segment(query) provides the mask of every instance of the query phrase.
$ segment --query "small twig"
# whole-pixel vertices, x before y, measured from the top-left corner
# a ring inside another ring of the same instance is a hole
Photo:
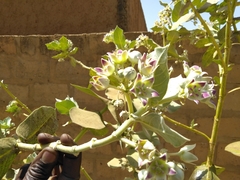
[[[83,168],[85,167],[81,166],[81,174],[82,172],[87,179],[88,180],[92,180],[92,179],[85,169]]]
[[[228,90],[228,94],[229,94],[235,91],[240,90],[240,87],[236,88],[235,88],[229,91]]]
[[[82,136],[87,132],[88,132],[88,129],[87,128],[83,128],[76,137],[75,136],[74,142],[76,142],[81,139]]]
[[[0,81],[0,87],[4,90],[5,90],[6,93],[14,100],[18,102],[18,104],[30,114],[31,112],[31,110],[23,103],[15,96],[11,93],[11,92],[7,87],[7,85],[2,82],[4,81]]]
[[[196,129],[190,127],[186,125],[172,119],[165,115],[161,115],[163,116],[163,118],[176,125],[184,128],[188,130],[204,137],[209,141],[210,139],[211,138],[204,133]]]

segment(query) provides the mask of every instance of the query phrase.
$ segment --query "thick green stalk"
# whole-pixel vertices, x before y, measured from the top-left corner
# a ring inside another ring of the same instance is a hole
[[[220,121],[222,113],[223,105],[226,94],[226,90],[227,80],[228,71],[227,67],[229,62],[231,47],[231,26],[232,22],[233,14],[235,7],[233,1],[228,1],[228,17],[226,22],[225,37],[224,57],[222,60],[223,67],[222,68],[222,74],[220,74],[220,85],[218,101],[216,111],[214,118],[214,120],[211,137],[209,144],[209,153],[207,157],[207,161],[206,163],[209,168],[214,164],[214,160],[215,150],[217,142],[218,133]],[[210,179],[210,177],[207,178]]]
[[[53,149],[66,153],[78,155],[80,151],[81,152],[91,149],[104,146],[116,141],[121,140],[122,136],[122,135],[126,129],[132,125],[135,121],[134,117],[129,119],[124,121],[118,129],[116,130],[110,135],[101,139],[96,139],[94,138],[88,142],[85,143],[80,145],[70,146],[65,146],[60,144],[62,143],[58,142],[54,142],[46,145],[34,144],[30,144],[19,142],[16,145],[19,150],[23,150],[34,151],[40,150],[48,146],[48,147],[52,147]],[[125,143],[129,142],[124,139],[123,138],[123,142]],[[130,146],[134,145],[131,142]]]

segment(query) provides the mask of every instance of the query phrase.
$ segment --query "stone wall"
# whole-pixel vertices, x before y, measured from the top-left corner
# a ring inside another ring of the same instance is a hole
[[[44,35],[53,34],[75,34],[97,32],[106,32],[118,25],[125,31],[146,31],[146,26],[140,0],[99,0],[95,1],[87,0],[89,1],[81,0],[50,0],[33,1],[31,0],[0,0],[0,17],[1,21],[0,26],[0,35],[21,35],[40,34]]]
[[[78,91],[71,86],[70,83],[85,86],[88,84],[89,77],[88,72],[80,67],[72,68],[69,62],[58,63],[50,57],[55,54],[46,49],[45,44],[59,37],[51,35],[47,36],[42,36],[32,35],[30,36],[0,36],[0,80],[4,80],[10,90],[32,110],[42,105],[47,105],[54,106],[55,98],[63,99],[68,95],[75,98],[79,104],[81,108],[85,107],[89,110],[97,111],[103,106],[100,102]],[[225,102],[220,129],[219,141],[217,145],[216,158],[216,164],[220,166],[224,166],[227,170],[219,177],[223,180],[232,179],[240,179],[240,175],[239,171],[240,165],[240,158],[234,156],[229,153],[224,151],[225,146],[231,142],[240,140],[239,130],[240,126],[239,120],[240,114],[240,91],[236,91],[228,94]],[[114,143],[104,147],[91,150],[83,153],[83,166],[90,174],[94,180],[96,179],[113,180],[111,179],[121,180],[128,173],[119,169],[109,169],[106,164],[113,156],[122,157],[122,152],[118,143]],[[91,34],[67,35],[79,49],[75,57],[89,66],[95,67],[100,65],[100,57],[109,51],[112,51],[113,45],[102,43],[103,33],[93,33]],[[199,124],[196,128],[203,131],[210,136],[213,119],[214,111],[203,104],[197,105],[191,102],[187,101],[185,105],[179,112],[171,114],[169,116],[186,124],[190,124],[193,119]],[[204,138],[168,123],[171,126],[192,140],[191,144],[197,143],[197,147],[192,151],[199,156],[199,160],[197,163],[199,165],[204,161],[208,150],[208,143]],[[227,89],[229,90],[240,86],[240,63],[239,46],[234,45],[231,57],[231,61],[235,64],[233,69],[229,74]],[[200,64],[203,51],[195,48],[188,44],[189,43],[184,41],[182,45],[188,49],[189,57],[192,64]],[[76,136],[80,128],[71,125],[65,128],[61,126],[68,118],[65,116],[58,116],[60,125],[58,135],[64,132]],[[1,88],[0,91],[0,120],[9,115],[5,112],[5,107],[11,99]],[[179,64],[171,64],[174,68],[174,76],[182,72],[182,66]],[[213,65],[203,70],[209,72],[210,75],[214,75],[217,71],[217,67]],[[140,33],[126,33],[127,38],[132,39],[137,37]],[[163,142],[163,147],[169,148],[169,151],[178,151],[178,150]],[[187,177],[193,170],[193,165],[187,165]],[[81,140],[85,142],[91,139],[92,135],[88,134]],[[14,117],[17,125],[24,117]],[[158,43],[162,42],[158,36],[153,37]]]

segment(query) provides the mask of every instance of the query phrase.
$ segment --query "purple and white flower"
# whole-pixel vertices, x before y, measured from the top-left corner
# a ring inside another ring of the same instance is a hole
[[[95,89],[99,91],[107,89],[109,87],[110,81],[107,76],[93,76],[90,82],[91,85],[95,87]]]
[[[130,90],[136,97],[140,98],[140,99],[144,105],[146,105],[148,98],[157,97],[159,96],[158,92],[155,90],[151,88],[154,82],[154,77],[151,77],[147,78],[143,77],[140,73],[138,73],[133,86]]]

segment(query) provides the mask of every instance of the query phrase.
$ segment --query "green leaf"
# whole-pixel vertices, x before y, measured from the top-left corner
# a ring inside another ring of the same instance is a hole
[[[116,108],[113,104],[109,102],[108,105],[108,109],[114,119],[115,120],[117,121],[115,122],[119,122],[117,113],[116,112]]]
[[[177,132],[166,125],[164,120],[162,116],[156,113],[150,113],[142,117],[140,123],[148,129],[156,133],[162,137],[165,141],[171,144],[175,147],[177,147],[181,146],[186,143],[189,139],[183,136]]]
[[[173,101],[167,106],[167,111],[171,113],[172,113],[178,110],[181,106],[181,105]]]
[[[122,168],[126,167],[127,163],[128,165],[128,160],[125,158],[114,158],[108,162],[107,165],[111,168]]]
[[[225,151],[227,151],[235,155],[235,156],[239,156],[240,158],[240,141],[236,141],[238,142],[234,142],[229,144],[225,147]]]
[[[73,107],[69,112],[70,117],[72,121],[72,122],[85,128],[98,129],[103,129],[105,126],[102,121],[100,116],[97,113],[85,110],[75,107]]]
[[[207,0],[200,0],[202,1],[197,0],[193,0],[192,3],[195,7],[197,9],[198,13],[202,13],[205,12],[208,7],[212,5],[206,1],[209,1]]]
[[[73,107],[78,107],[78,106],[77,102],[72,98],[68,97],[64,100],[62,100],[56,99],[57,103],[56,101],[55,106],[56,108],[60,114],[69,114],[69,110]]]
[[[117,26],[114,30],[113,35],[114,44],[116,45],[118,49],[124,49],[125,43],[125,37],[122,29]]]
[[[53,59],[64,59],[68,57],[68,52],[62,52],[56,55],[52,56]]]
[[[108,88],[105,93],[108,99],[114,100],[125,99],[125,97],[122,91],[112,88]]]
[[[136,44],[136,40],[132,40],[128,46],[129,49],[134,48]]]
[[[70,60],[70,64],[74,67],[76,67],[77,62],[76,59],[71,56],[69,56]]]
[[[28,164],[32,163],[37,156],[37,154],[38,153],[34,152],[30,154],[29,154],[26,159],[25,159],[22,161],[26,164]]]
[[[148,39],[147,42],[147,47],[152,47],[150,48],[148,49],[152,49],[152,50],[159,46],[153,39]]]
[[[188,12],[189,4],[190,3],[184,3],[184,1],[178,1],[174,6],[172,13],[172,18],[173,22],[179,21],[178,20],[178,19]]]
[[[159,0],[161,6],[162,5],[164,7],[168,6],[168,3],[165,3],[161,1],[163,0]]]
[[[208,66],[213,62],[213,55],[215,51],[214,47],[212,46],[210,46],[204,54],[202,58],[202,62],[203,66],[207,67]]]
[[[158,67],[157,68],[154,73],[154,83],[152,87],[155,90],[159,93],[159,97],[150,98],[148,101],[149,105],[157,105],[159,101],[163,98],[167,90],[169,78],[168,65],[167,66],[168,54],[168,46],[164,46],[166,47],[159,47],[155,48],[155,50],[149,54],[149,58],[151,58],[157,60]]]
[[[15,100],[12,101],[7,105],[6,110],[7,112],[14,113],[14,114],[18,113],[21,109],[18,105],[18,102]]]
[[[208,45],[211,41],[210,42],[209,38],[202,38],[196,42],[195,45],[197,48],[201,48],[206,46],[207,43]]]
[[[13,138],[11,137],[8,137],[0,139],[0,179],[2,179],[5,174],[6,174],[8,170],[11,166],[14,160],[18,153],[18,151],[16,147],[16,140]]]
[[[76,54],[76,53],[78,50],[77,46],[76,48],[75,46],[69,53],[69,55],[73,55]]]
[[[58,122],[56,116],[56,112],[54,108],[47,106],[41,106],[40,108],[36,109],[17,127],[16,132],[22,141],[30,143],[36,143],[37,141],[37,135],[42,132],[46,133],[53,134],[55,133],[58,127]]]
[[[220,166],[215,166],[216,171],[216,175],[220,175],[224,170],[225,172],[225,168]]]
[[[139,155],[137,151],[136,153],[135,149],[131,154],[129,152],[127,156],[126,154],[126,157],[130,166],[136,168],[138,168],[138,161]]]
[[[220,85],[220,77],[218,76],[214,76],[213,79],[215,84]]]
[[[178,31],[174,30],[173,31],[169,31],[167,34],[167,40],[171,42],[172,43],[173,43],[177,42],[179,38],[179,34]]]
[[[70,50],[73,44],[71,41],[72,40],[67,39],[66,37],[62,36],[59,40],[60,46],[62,51],[66,51]]]
[[[109,128],[105,127],[101,129],[89,129],[90,132],[95,136],[104,136],[108,133],[108,129]]]
[[[101,96],[100,96],[97,94],[92,90],[88,88],[77,85],[71,84],[71,85],[82,92],[84,92],[86,94],[90,95],[99,99],[100,99],[106,103],[109,101],[105,98]]]
[[[207,0],[193,0],[192,3],[195,7],[196,5],[196,8],[198,8],[205,4]]]
[[[218,39],[221,44],[224,43],[225,43],[225,35],[226,25],[224,26],[219,30],[217,34],[218,34]]]
[[[163,28],[162,28],[158,26],[155,26],[151,28],[152,31],[156,33],[157,33],[161,32]]]
[[[73,45],[72,41],[63,36],[58,40],[60,41],[56,40],[55,40],[51,42],[46,44],[47,49],[49,50],[60,51],[70,51],[72,49],[72,45]]]
[[[189,21],[195,17],[193,16],[195,16],[193,12],[189,12],[191,13],[186,14],[178,19],[178,21],[173,24],[171,30],[175,30],[184,23]]]
[[[51,42],[46,44],[46,46],[48,50],[61,51],[61,47],[59,41],[55,40]]]
[[[169,79],[167,91],[164,97],[163,98],[159,103],[164,104],[166,103],[170,103],[171,101],[178,100],[180,95],[181,98],[181,96],[180,92],[182,91],[182,87],[180,86],[187,80],[181,76],[183,75],[178,75],[180,76],[174,77]]]
[[[172,57],[179,58],[179,55],[175,47],[175,46],[174,42],[173,44],[170,44],[168,51],[168,55]]]
[[[6,119],[0,120],[0,129],[10,129],[14,124],[11,123],[11,120],[13,120],[9,117],[4,118]]]

